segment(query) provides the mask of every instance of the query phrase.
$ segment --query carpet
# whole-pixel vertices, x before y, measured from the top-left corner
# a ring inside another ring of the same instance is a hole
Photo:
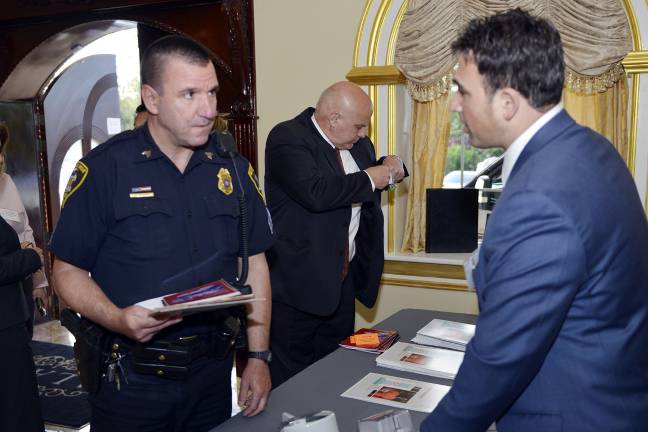
[[[90,419],[90,409],[87,400],[87,393],[81,388],[73,353],[73,348],[69,346],[36,341],[32,341],[33,356],[36,372],[43,418],[46,424],[51,424],[74,428],[80,428],[89,423]]]

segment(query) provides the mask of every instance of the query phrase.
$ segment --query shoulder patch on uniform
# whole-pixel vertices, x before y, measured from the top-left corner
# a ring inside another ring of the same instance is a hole
[[[258,178],[251,164],[252,163],[249,163],[248,170],[248,175],[255,188],[259,194],[262,200],[265,202],[264,196],[259,186]]]
[[[68,181],[67,185],[65,189],[62,203],[61,207],[64,207],[67,201],[74,192],[82,185],[86,178],[89,171],[89,167],[82,162],[83,161],[78,161]]]

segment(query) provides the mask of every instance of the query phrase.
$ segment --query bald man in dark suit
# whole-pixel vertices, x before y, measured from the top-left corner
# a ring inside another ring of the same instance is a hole
[[[377,162],[373,145],[366,135],[372,111],[371,100],[357,85],[347,82],[339,82],[326,89],[321,95],[316,107],[307,109],[293,119],[279,124],[270,132],[266,146],[266,172],[265,183],[268,207],[272,216],[276,238],[275,246],[268,252],[273,294],[273,310],[271,328],[272,380],[275,387],[304,368],[336,349],[339,342],[354,331],[355,297],[368,307],[372,307],[376,299],[384,262],[383,217],[380,205],[380,192],[391,183],[400,182],[405,175],[403,165],[398,157],[389,156]]]

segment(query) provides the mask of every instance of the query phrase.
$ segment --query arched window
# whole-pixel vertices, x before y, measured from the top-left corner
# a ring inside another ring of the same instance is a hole
[[[406,19],[421,9],[448,6],[448,2],[368,0],[360,23],[355,46],[353,69],[346,75],[349,80],[365,86],[375,106],[371,126],[371,137],[379,153],[396,153],[409,160],[410,180],[382,202],[387,224],[385,273],[383,279],[386,284],[455,289],[465,289],[463,271],[461,266],[466,254],[433,254],[402,252],[409,232],[418,235],[417,242],[423,239],[421,226],[424,222],[424,194],[415,195],[413,182],[418,172],[438,187],[443,186],[445,176],[448,185],[456,174],[456,159],[461,157],[461,137],[454,148],[445,140],[453,136],[451,129],[453,123],[447,111],[452,79],[452,63],[445,75],[441,74],[431,87],[417,89],[395,66],[396,47],[400,29]],[[633,48],[640,49],[637,23],[630,0],[609,0],[617,3],[629,32],[630,44],[620,58],[626,71],[619,73],[619,62],[602,69],[606,83],[618,82],[629,90],[629,97],[618,117],[627,115],[627,134],[623,129],[626,123],[623,119],[610,129],[620,137],[627,136],[627,142],[617,147],[632,171],[638,165],[637,183],[642,195],[646,194],[648,173],[644,172],[645,161],[635,162],[636,155],[648,153],[637,146],[648,146],[637,141],[637,110],[639,73],[648,71],[648,60],[645,52],[626,52]],[[435,107],[421,105],[415,108],[410,95],[414,90],[428,92],[430,99],[440,100]],[[566,79],[572,90],[587,92],[591,89],[578,74],[572,74]],[[426,134],[430,144],[418,147],[412,144],[418,134]],[[419,221],[407,228],[407,220],[414,215]],[[423,163],[420,158],[423,151],[428,152],[429,162]],[[451,34],[434,37],[450,41],[455,37]],[[426,61],[439,62],[439,58],[426,54]],[[594,88],[603,81],[594,79],[588,82]],[[426,118],[416,127],[416,117]],[[604,132],[612,141],[623,142]],[[473,157],[464,151],[464,161]],[[464,185],[470,172],[466,173],[464,164]],[[592,24],[594,18],[581,17]],[[460,2],[477,3],[471,0],[456,0]],[[419,110],[428,109],[424,117]],[[618,100],[623,100],[621,87]],[[484,155],[485,160],[497,155]],[[463,182],[460,177],[454,184]]]

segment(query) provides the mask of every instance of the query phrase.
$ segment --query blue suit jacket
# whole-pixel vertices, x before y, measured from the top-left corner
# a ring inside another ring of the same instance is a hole
[[[648,431],[648,225],[633,179],[616,151],[604,137],[576,124],[563,110],[533,137],[521,154],[491,217],[474,274],[480,308],[475,335],[467,347],[465,358],[451,390],[423,424],[421,431],[483,431],[495,420],[499,432],[570,431]]]

